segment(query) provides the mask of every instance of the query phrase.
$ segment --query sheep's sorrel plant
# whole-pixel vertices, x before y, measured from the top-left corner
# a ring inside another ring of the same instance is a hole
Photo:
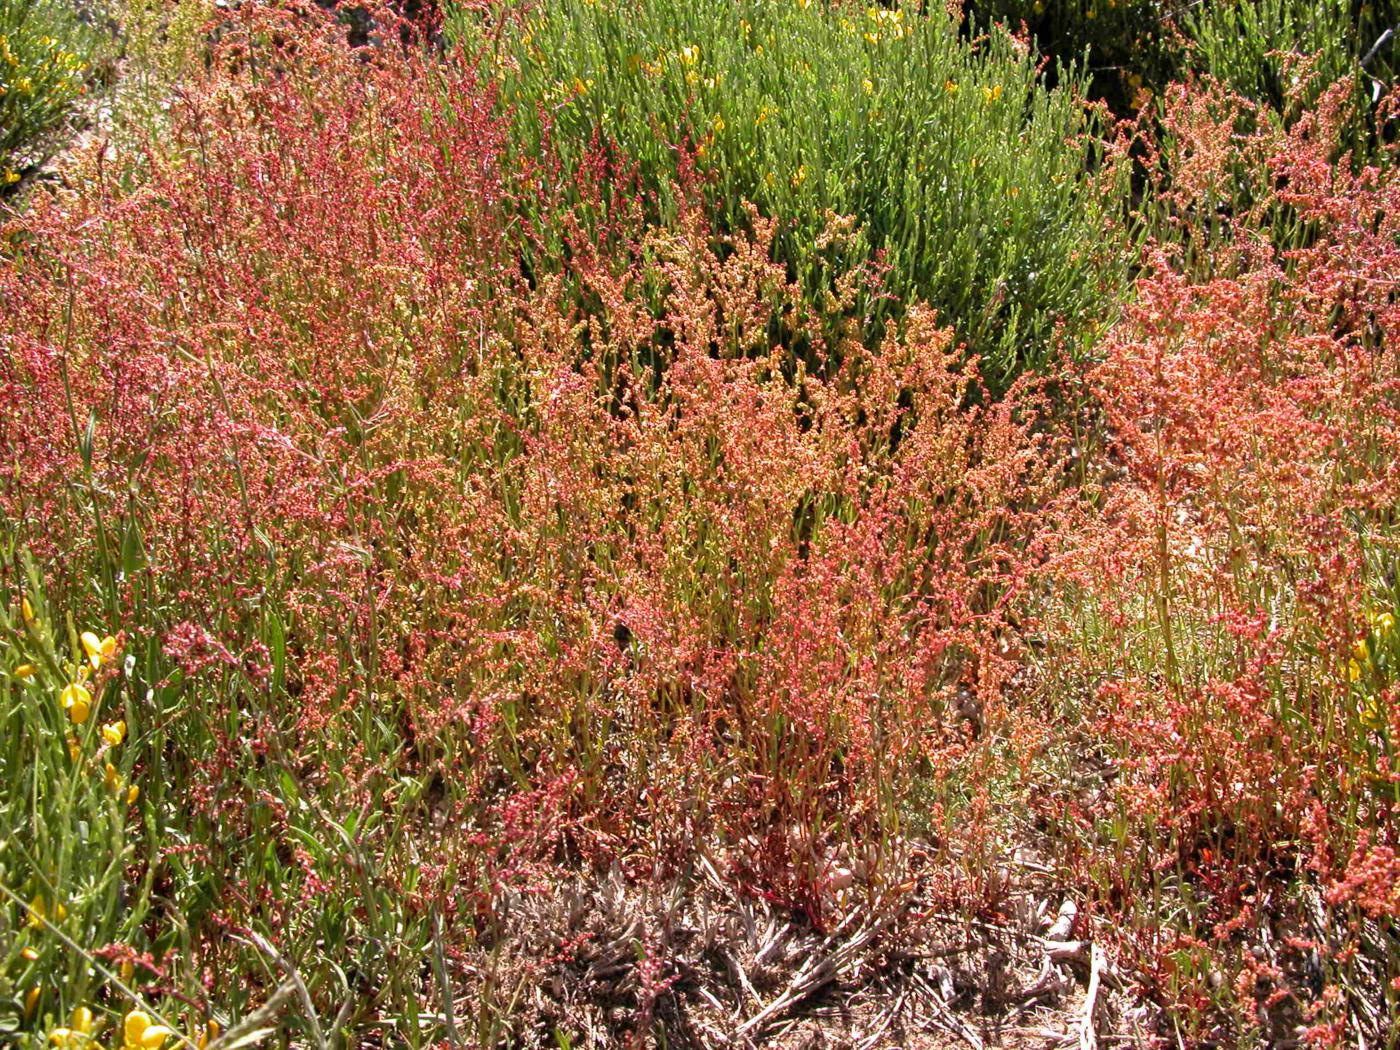
[[[145,932],[153,990],[216,983],[228,1021],[257,1009],[292,970],[304,985],[285,1024],[313,1045],[328,1029],[422,1047],[446,1038],[457,1000],[471,1000],[477,1029],[532,1040],[540,1023],[491,969],[528,899],[569,877],[614,870],[631,884],[693,887],[700,871],[732,895],[781,907],[822,936],[856,917],[874,934],[909,923],[908,898],[921,885],[946,906],[984,907],[999,890],[991,852],[1004,785],[1022,760],[1005,721],[1031,542],[1061,454],[1036,389],[1024,382],[993,403],[941,317],[915,304],[872,345],[853,320],[837,345],[775,248],[779,224],[750,209],[741,233],[718,232],[698,206],[656,229],[617,223],[604,254],[566,209],[552,214],[570,245],[567,271],[521,273],[520,194],[534,194],[554,160],[519,167],[494,92],[462,53],[351,49],[325,15],[248,5],[224,26],[207,71],[187,82],[130,189],[119,158],[97,154],[71,188],[38,198],[4,229],[0,511],[44,571],[53,601],[119,625],[133,693],[124,756],[140,770],[147,851],[127,867],[153,897]],[[644,1036],[673,980],[665,945],[647,933],[617,1029]],[[521,983],[569,959],[557,944],[548,955],[511,962]],[[773,332],[774,315],[817,365],[809,370]],[[916,848],[934,865],[921,883],[905,864]],[[832,288],[853,317],[858,281]],[[829,244],[857,236],[833,219]]]
[[[1256,230],[1236,229],[1214,260],[1215,276],[1185,276],[1180,256],[1155,252],[1133,307],[1105,341],[1104,362],[1088,375],[1089,395],[1103,414],[1109,448],[1058,578],[1068,617],[1057,636],[1070,648],[1056,692],[1081,696],[1081,715],[1102,725],[1116,777],[1105,808],[1068,810],[1084,835],[1086,876],[1099,882],[1103,907],[1119,912],[1148,986],[1173,1005],[1180,1032],[1194,1040],[1293,1037],[1303,1028],[1317,1040],[1393,1045],[1400,1008],[1400,901],[1395,891],[1399,791],[1394,767],[1400,722],[1394,668],[1397,589],[1396,456],[1400,401],[1395,284],[1400,277],[1396,222],[1400,183],[1391,164],[1353,172],[1332,158],[1324,120],[1304,117],[1267,157],[1273,195],[1316,231],[1309,247],[1282,252]]]
[[[676,184],[699,194],[720,231],[748,229],[747,201],[777,222],[777,253],[815,303],[844,275],[866,269],[880,279],[860,304],[879,318],[897,303],[929,302],[981,359],[989,378],[1001,388],[1024,366],[1043,364],[1056,344],[1074,345],[1109,317],[1123,283],[1126,243],[1117,218],[1125,172],[1105,147],[1103,120],[1082,98],[1082,80],[1072,68],[1060,69],[1060,86],[1050,90],[1029,44],[995,27],[968,42],[940,5],[857,6],[800,0],[647,0],[637,3],[562,1],[457,18],[457,33],[481,48],[502,87],[517,149],[531,157],[547,145],[569,169],[601,146],[618,151],[631,167],[655,217],[672,222],[677,210]],[[834,216],[853,219],[855,236],[836,244],[821,236]],[[615,191],[628,204],[637,190],[628,185]]]
[[[1083,1042],[1096,1022],[1146,1046],[1396,1045],[1400,1019],[1400,785],[1395,766],[1400,720],[1400,173],[1389,154],[1342,155],[1357,89],[1345,80],[1279,114],[1213,80],[1170,85],[1110,149],[1071,69],[1050,90],[1023,42],[925,9],[792,0],[477,5],[446,35],[372,11],[349,20],[297,0],[210,6],[172,4],[170,62],[107,135],[80,145],[0,223],[0,1042],[69,1048],[414,1047],[767,1045],[814,998],[892,989],[859,1039],[876,1046],[900,1011],[932,1010],[969,1043],[1008,1033],[1056,1000]],[[1120,213],[1133,209],[1158,232],[1126,290]],[[1397,99],[1371,103],[1381,144]]]

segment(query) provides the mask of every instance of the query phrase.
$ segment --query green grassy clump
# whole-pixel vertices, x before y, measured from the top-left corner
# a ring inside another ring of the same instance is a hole
[[[1142,86],[1158,92],[1170,81],[1195,74],[1213,77],[1248,99],[1279,109],[1315,100],[1321,89],[1345,76],[1361,72],[1361,60],[1368,59],[1359,81],[1368,92],[1376,81],[1387,83],[1393,76],[1396,54],[1392,40],[1380,43],[1385,30],[1400,21],[1400,6],[1392,0],[1172,0],[969,0],[965,8],[972,19],[1026,27],[1042,52],[1067,60],[1086,59],[1095,92],[1121,110],[1132,107]],[[1309,58],[1311,86],[1305,98],[1299,97],[1299,58]]]
[[[62,124],[78,97],[85,92],[84,77],[97,43],[97,34],[79,19],[71,6],[49,0],[0,0],[0,193],[19,182],[23,168],[33,162],[45,139]]]
[[[512,108],[517,148],[534,157],[548,144],[567,172],[604,144],[631,162],[659,220],[675,219],[678,185],[693,179],[721,230],[745,228],[748,202],[784,223],[775,250],[817,302],[843,277],[872,263],[882,274],[879,294],[867,291],[861,304],[878,320],[894,300],[927,300],[981,358],[994,384],[1045,358],[1062,334],[1080,334],[1108,317],[1120,286],[1124,253],[1112,219],[1119,168],[1105,164],[1100,121],[1082,100],[1083,79],[1072,70],[1058,70],[1059,87],[1049,88],[1035,52],[995,28],[969,42],[941,9],[831,7],[818,0],[695,1],[562,0],[538,9],[526,20],[456,18],[457,31],[479,40],[501,82],[503,102]],[[837,218],[854,220],[841,239],[824,236]]]
[[[1346,76],[1357,76],[1359,89],[1369,94],[1376,82],[1389,81],[1395,68],[1393,44],[1383,44],[1371,51],[1387,28],[1400,20],[1400,5],[1385,2],[1359,4],[1351,0],[1220,0],[1186,8],[1181,24],[1190,42],[1186,61],[1190,70],[1210,75],[1251,100],[1264,103],[1281,112],[1311,105],[1323,89]],[[1370,56],[1364,74],[1359,66],[1362,59]],[[1308,69],[1299,65],[1298,58],[1308,59]]]
[[[51,1017],[57,1027],[76,1010],[94,1005],[102,988],[120,989],[119,959],[94,960],[88,948],[142,940],[140,929],[152,906],[152,882],[128,883],[126,873],[144,852],[139,806],[140,786],[133,778],[134,743],[129,739],[130,698],[120,671],[114,676],[109,665],[120,656],[115,638],[99,639],[92,623],[56,613],[44,599],[36,576],[31,571],[20,588],[0,581],[0,777],[9,789],[0,798],[0,932],[0,1033],[14,1033],[21,1022]]]

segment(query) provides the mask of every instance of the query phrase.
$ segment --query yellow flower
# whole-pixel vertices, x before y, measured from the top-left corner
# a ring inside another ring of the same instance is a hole
[[[24,1013],[26,1018],[32,1017],[40,999],[41,991],[37,985],[30,988],[26,994],[25,999]]]
[[[21,952],[22,958],[29,962],[36,962],[40,958],[38,951],[32,947],[26,946]]]
[[[103,738],[111,747],[116,747],[122,744],[126,734],[126,724],[124,720],[118,720],[103,725],[101,730]]]
[[[66,737],[66,742],[71,761],[77,762],[81,753],[81,747],[75,735],[69,733]]]
[[[79,1007],[74,1010],[70,1027],[54,1029],[49,1035],[49,1042],[59,1048],[75,1048],[88,1046],[92,1043],[93,1017],[91,1010],[86,1007]]]
[[[793,188],[797,188],[805,182],[807,175],[805,165],[799,167],[795,173],[791,176],[790,181]]]
[[[95,632],[87,631],[81,634],[81,642],[94,671],[99,669],[102,663],[113,655],[116,650],[116,641],[111,635],[100,639]]]
[[[944,88],[945,92],[951,95],[955,95],[958,90],[958,85],[953,80],[949,79],[945,81]]]
[[[140,1047],[146,1030],[153,1025],[149,1015],[136,1008],[125,1015],[123,1026],[124,1043],[128,1047]]]
[[[1360,720],[1365,727],[1374,730],[1381,730],[1383,722],[1377,701],[1373,697],[1365,704],[1360,713]]]
[[[1364,663],[1369,660],[1369,651],[1366,639],[1363,638],[1357,642],[1353,650],[1353,656],[1355,660]]]
[[[1348,662],[1348,679],[1353,682],[1359,681],[1361,675],[1361,666],[1354,658]]]
[[[993,102],[1000,99],[1002,92],[1002,85],[997,85],[992,88],[983,88],[985,102]]]
[[[32,605],[27,598],[22,598],[21,605],[22,616],[26,624],[30,624],[34,622],[34,613]],[[15,176],[13,181],[18,180],[18,175],[12,171],[6,174]]]
[[[575,76],[573,82],[574,92],[581,97],[587,94],[592,84],[592,80],[585,81]]]
[[[807,10],[811,4],[811,0],[797,0],[798,6],[801,10]]]
[[[36,667],[32,664],[26,663],[18,666],[14,672],[15,677],[23,681],[27,681],[33,678],[36,672]]]
[[[864,78],[862,81],[862,88],[867,95],[873,94],[874,87],[873,82],[870,78]]]
[[[217,1021],[211,1018],[207,1023],[205,1027],[205,1031],[199,1035],[195,1042],[197,1050],[202,1050],[209,1045],[210,1042],[217,1039],[220,1033],[220,1026]]]
[[[65,687],[61,694],[61,701],[72,722],[77,725],[83,725],[89,716],[92,698],[90,693],[86,687],[79,683],[72,683]]]
[[[688,45],[681,48],[679,55],[680,59],[684,64],[693,66],[698,62],[700,55],[700,49],[698,45]]]
[[[713,120],[712,125],[715,133],[722,133],[726,127],[725,121],[723,120],[722,116],[716,115]]]
[[[134,805],[138,798],[140,793],[140,787],[136,785],[132,785],[127,789],[126,800],[128,805]]]
[[[1376,627],[1378,631],[1382,636],[1387,635],[1394,629],[1396,622],[1394,615],[1389,612],[1383,612],[1377,618],[1376,623]]]
[[[173,1031],[165,1026],[152,1023],[150,1017],[141,1010],[133,1010],[126,1015],[123,1026],[124,1050],[156,1050],[174,1035]]]
[[[41,895],[36,895],[31,901],[28,907],[27,923],[29,927],[37,929],[44,929],[48,923],[50,913],[47,904]],[[67,916],[66,908],[59,902],[54,908],[52,922],[60,922]]]

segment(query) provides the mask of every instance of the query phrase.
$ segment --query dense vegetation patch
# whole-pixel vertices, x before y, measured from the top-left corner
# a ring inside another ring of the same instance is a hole
[[[1211,79],[1170,51],[1123,121],[1085,97],[1101,42],[1086,6],[1035,10],[1049,31],[1087,33],[1090,67],[1045,65],[1031,40],[940,10],[774,1],[462,7],[442,26],[283,2],[236,5],[205,27],[201,0],[126,10],[130,96],[0,223],[0,1038],[28,1047],[661,1046],[761,1045],[804,1023],[855,1044],[940,1025],[971,1045],[1028,1026],[1139,1046],[1393,1045],[1400,1020],[1400,472],[1400,178],[1382,58],[1356,79],[1356,43],[1376,27],[1337,6],[1346,40],[1253,34],[1239,19],[1295,19],[1307,5],[1128,6],[1221,75]],[[1236,38],[1253,58],[1208,57]],[[1320,55],[1269,53],[1295,39]],[[817,992],[847,1011],[811,1012]]]
[[[1063,342],[1085,338],[1108,317],[1123,286],[1122,168],[1106,159],[1106,126],[1084,97],[1082,77],[1062,68],[1059,87],[1047,88],[1040,58],[1024,41],[992,26],[967,43],[946,13],[911,4],[866,9],[782,0],[614,3],[569,0],[500,22],[481,16],[456,23],[472,45],[486,48],[521,152],[530,157],[547,148],[568,171],[603,149],[626,160],[632,178],[608,188],[606,197],[645,194],[650,218],[673,222],[680,194],[695,194],[722,232],[749,229],[748,205],[778,222],[776,253],[815,303],[853,283],[857,308],[883,318],[895,303],[926,302],[941,313],[1001,387],[1027,364],[1043,364]]]

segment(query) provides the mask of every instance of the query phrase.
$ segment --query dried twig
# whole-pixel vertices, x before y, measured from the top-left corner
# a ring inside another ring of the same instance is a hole
[[[1096,1022],[1096,1008],[1101,976],[1105,965],[1103,954],[1097,943],[1090,945],[1090,973],[1083,1018],[1081,1024],[1079,1043],[1081,1050],[1095,1050],[1098,1044]]]

